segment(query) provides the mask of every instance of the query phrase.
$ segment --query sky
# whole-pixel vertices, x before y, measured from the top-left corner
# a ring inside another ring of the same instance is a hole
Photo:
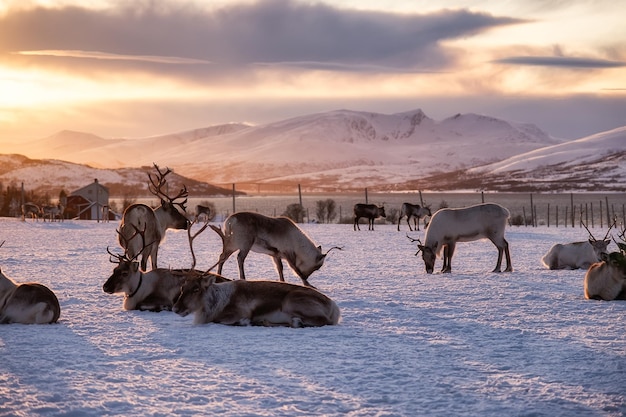
[[[64,129],[82,131],[109,138],[146,137],[233,122],[261,124],[313,113],[344,109],[384,113],[402,112],[419,108],[436,121],[461,113],[479,113],[514,121],[533,123],[555,137],[574,139],[626,125],[626,26],[623,21],[626,0],[520,0],[498,1],[463,0],[421,1],[330,0],[324,1],[286,0],[249,1],[241,0],[186,1],[170,0],[118,1],[84,0],[0,0],[0,144],[43,138]]]

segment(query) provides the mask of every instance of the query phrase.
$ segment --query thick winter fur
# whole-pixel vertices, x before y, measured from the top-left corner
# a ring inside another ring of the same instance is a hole
[[[119,293],[125,293],[123,306],[124,310],[141,310],[154,311],[171,310],[174,303],[180,294],[181,287],[186,277],[195,274],[201,274],[200,272],[181,269],[175,269],[157,268],[145,273],[141,271],[138,262],[122,260],[102,287],[103,291],[110,294]],[[220,282],[227,279],[221,277],[217,277]]]
[[[250,281],[238,280],[229,282],[215,283],[215,276],[208,276],[191,277],[186,280],[179,298],[174,305],[173,311],[182,316],[195,313],[194,323],[199,324],[214,322],[229,325],[253,325],[266,326],[313,327],[338,324],[340,317],[340,311],[336,303],[325,295],[312,288],[276,281]]]
[[[157,209],[153,209],[144,204],[134,204],[128,207],[124,212],[120,228],[120,232],[118,238],[120,246],[126,250],[126,254],[130,259],[134,258],[141,252],[141,269],[145,271],[147,268],[148,257],[151,261],[151,265],[153,269],[157,269],[157,261],[159,244],[165,236],[166,229],[187,229],[189,226],[189,221],[184,215],[179,212],[175,205],[167,201],[161,200],[161,204]],[[138,230],[144,234],[143,239]]]
[[[420,219],[426,216],[432,216],[430,208],[419,205],[414,205],[410,203],[403,203],[398,220],[397,230],[399,231],[400,227],[401,219],[406,215],[406,221],[409,228],[412,231],[410,220],[413,216],[415,229],[419,231],[420,230],[419,223]]]
[[[594,263],[601,262],[603,254],[607,254],[607,248],[611,240],[590,240],[588,241],[553,245],[541,260],[544,266],[552,270],[565,269],[588,269]]]
[[[27,324],[39,324],[56,323],[60,316],[60,307],[59,302],[56,296],[50,289],[43,285],[38,283],[29,283],[17,284],[0,271],[0,324],[16,323]]]
[[[381,217],[385,218],[386,216],[384,206],[377,206],[373,204],[365,204],[357,203],[354,207],[354,221],[353,230],[360,230],[359,223],[360,218],[368,218],[368,230],[374,230],[374,222],[376,218]]]
[[[237,257],[240,279],[245,279],[244,262],[250,251],[265,254],[271,256],[277,269],[280,281],[284,281],[282,258],[286,260],[291,269],[299,276],[305,286],[311,286],[308,281],[308,277],[323,265],[326,255],[322,253],[321,246],[316,246],[306,234],[291,220],[285,217],[270,217],[251,212],[241,212],[230,215],[224,222],[224,230],[211,225],[212,229],[219,234],[223,241],[223,250],[218,261],[218,274],[221,274],[224,262],[235,252],[239,251]]]
[[[626,299],[626,265],[624,261],[624,256],[618,252],[614,252],[603,256],[605,260],[592,264],[587,271],[584,280],[584,298],[610,301],[611,300],[622,300]]]
[[[451,261],[457,242],[464,242],[473,241],[485,238],[490,240],[498,249],[498,258],[496,266],[493,272],[501,272],[502,255],[505,254],[507,263],[506,272],[512,271],[511,261],[508,242],[504,238],[506,224],[510,215],[507,209],[497,204],[487,203],[463,208],[445,208],[436,212],[432,217],[426,232],[424,245],[417,245],[421,251],[427,273],[433,273],[436,257],[440,254],[442,247],[444,251],[442,272],[447,273],[451,272]]]

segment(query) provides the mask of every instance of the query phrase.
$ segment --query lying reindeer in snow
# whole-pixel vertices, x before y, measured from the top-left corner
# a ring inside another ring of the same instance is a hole
[[[206,223],[202,229],[192,236],[190,226],[188,230],[190,247],[194,263],[190,269],[180,269],[158,268],[153,269],[148,272],[143,272],[140,267],[140,263],[137,259],[143,250],[141,250],[131,259],[125,254],[115,254],[106,249],[111,256],[110,261],[117,264],[112,274],[103,285],[103,291],[110,294],[119,293],[125,293],[123,306],[125,310],[144,310],[158,312],[164,310],[171,310],[174,303],[180,294],[181,288],[186,278],[193,276],[213,275],[217,282],[229,281],[228,279],[213,273],[199,271],[195,270],[195,256],[192,245],[193,239],[207,227]],[[135,230],[137,234],[145,244],[144,231]]]
[[[0,324],[18,323],[25,324],[39,324],[56,323],[60,316],[60,307],[59,302],[56,296],[50,289],[43,285],[38,283],[28,283],[18,284],[5,275],[0,270]],[[5,242],[3,241],[0,246]]]
[[[291,327],[314,327],[339,324],[341,310],[333,300],[313,288],[276,281],[252,281],[238,280],[218,283],[215,275],[190,276],[185,282],[180,295],[173,308],[174,312],[182,316],[195,313],[194,324],[215,323],[234,325],[284,326]]]

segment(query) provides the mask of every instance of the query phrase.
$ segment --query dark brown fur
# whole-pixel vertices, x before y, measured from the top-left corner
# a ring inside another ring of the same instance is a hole
[[[312,288],[275,281],[246,281],[242,280],[220,283],[216,283],[214,276],[207,275],[186,279],[179,298],[174,305],[173,311],[182,316],[195,313],[195,323],[200,324],[213,322],[231,325],[248,325],[306,327],[338,324],[341,312],[335,302],[323,294]]]

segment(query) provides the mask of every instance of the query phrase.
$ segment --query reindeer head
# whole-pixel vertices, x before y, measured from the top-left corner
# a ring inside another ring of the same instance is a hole
[[[588,240],[592,247],[597,257],[598,261],[601,261],[603,255],[608,253],[607,248],[610,243],[608,237],[611,230],[616,224],[616,220],[614,220],[613,224],[609,226],[609,228],[603,239],[599,240],[596,239],[581,218],[581,225],[586,229],[589,234],[589,238]]]
[[[167,193],[167,183],[166,176],[172,172],[168,167],[162,172],[155,163],[156,174],[148,174],[150,182],[149,189],[151,193],[160,199],[162,205],[156,210],[160,210],[165,214],[169,227],[177,229],[189,229],[190,223],[187,217],[186,206],[188,196],[188,192],[184,184],[176,196],[170,197]]]
[[[425,269],[428,274],[432,274],[434,270],[435,260],[436,262],[436,256],[435,249],[437,246],[437,241],[433,247],[423,245],[420,239],[416,239],[412,238],[407,234],[407,238],[413,242],[417,242],[418,251],[415,254],[416,257],[422,251],[422,258],[425,264]]]

